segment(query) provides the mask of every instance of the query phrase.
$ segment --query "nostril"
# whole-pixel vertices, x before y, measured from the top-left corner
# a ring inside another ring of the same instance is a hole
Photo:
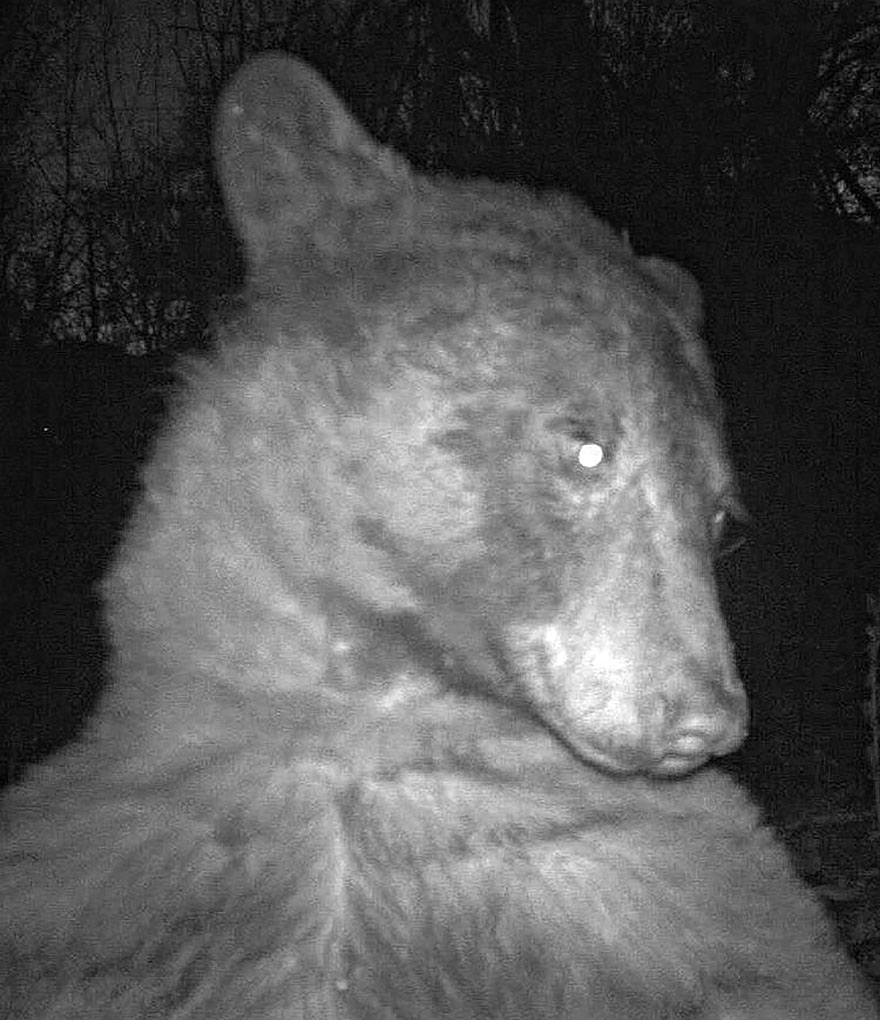
[[[671,741],[667,753],[680,757],[694,759],[708,757],[711,753],[711,741],[708,734],[702,731],[697,730],[676,733]]]
[[[679,720],[669,733],[668,753],[687,758],[700,758],[725,755],[739,747],[746,735],[747,729],[745,723],[744,713],[720,710],[714,713],[698,713]]]

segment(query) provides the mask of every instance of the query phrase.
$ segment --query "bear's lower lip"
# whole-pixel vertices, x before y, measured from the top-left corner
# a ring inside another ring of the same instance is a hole
[[[640,774],[666,778],[673,778],[685,775],[696,770],[705,764],[709,756],[704,754],[691,756],[671,754],[666,754],[659,758],[635,755],[629,757],[622,755],[618,757],[593,749],[587,750],[582,749],[580,755],[587,763],[610,773],[622,776]]]
[[[690,756],[666,755],[657,764],[650,769],[651,773],[658,776],[671,777],[683,775],[700,768],[708,759],[707,755]]]

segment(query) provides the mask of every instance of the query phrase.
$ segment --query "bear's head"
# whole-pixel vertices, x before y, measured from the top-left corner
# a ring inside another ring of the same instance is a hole
[[[322,689],[349,705],[392,704],[416,688],[516,705],[524,719],[537,720],[583,759],[609,770],[680,774],[740,744],[746,709],[713,579],[713,558],[725,519],[737,505],[711,372],[699,338],[700,296],[690,276],[662,260],[643,260],[576,200],[487,183],[422,178],[364,133],[316,73],[285,57],[270,55],[249,64],[226,91],[219,117],[216,149],[224,192],[250,267],[246,310],[227,330],[237,338],[200,377],[176,427],[174,452],[160,455],[147,477],[149,508],[129,546],[152,544],[153,554],[123,558],[128,609],[114,623],[155,657],[174,643],[177,667],[283,692]],[[167,584],[172,564],[181,581]]]

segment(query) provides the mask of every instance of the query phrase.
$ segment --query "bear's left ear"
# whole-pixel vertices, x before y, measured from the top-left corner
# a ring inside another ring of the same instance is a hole
[[[388,233],[409,190],[410,172],[403,158],[377,144],[363,131],[324,79],[306,64],[282,54],[267,53],[247,63],[230,82],[221,98],[215,133],[215,156],[228,209],[246,249],[248,264],[252,270],[273,259],[285,257],[304,247],[331,260],[356,240],[363,244]]]

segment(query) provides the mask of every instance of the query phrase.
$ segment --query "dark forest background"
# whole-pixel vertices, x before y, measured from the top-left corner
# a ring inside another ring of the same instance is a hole
[[[328,78],[367,127],[425,171],[485,176],[574,191],[630,238],[637,251],[673,257],[699,276],[707,299],[707,333],[729,414],[730,440],[752,521],[737,549],[719,564],[727,611],[753,707],[752,738],[729,764],[751,785],[796,849],[802,868],[833,900],[855,950],[869,967],[878,931],[864,905],[880,884],[875,652],[880,464],[877,441],[880,313],[880,5],[873,0],[435,0],[320,2],[45,2],[0,12],[0,628],[0,778],[6,779],[71,736],[98,691],[102,646],[93,588],[119,533],[177,355],[209,346],[211,320],[235,294],[242,268],[212,177],[210,139],[214,104],[223,84],[246,56],[273,47],[305,57]]]

